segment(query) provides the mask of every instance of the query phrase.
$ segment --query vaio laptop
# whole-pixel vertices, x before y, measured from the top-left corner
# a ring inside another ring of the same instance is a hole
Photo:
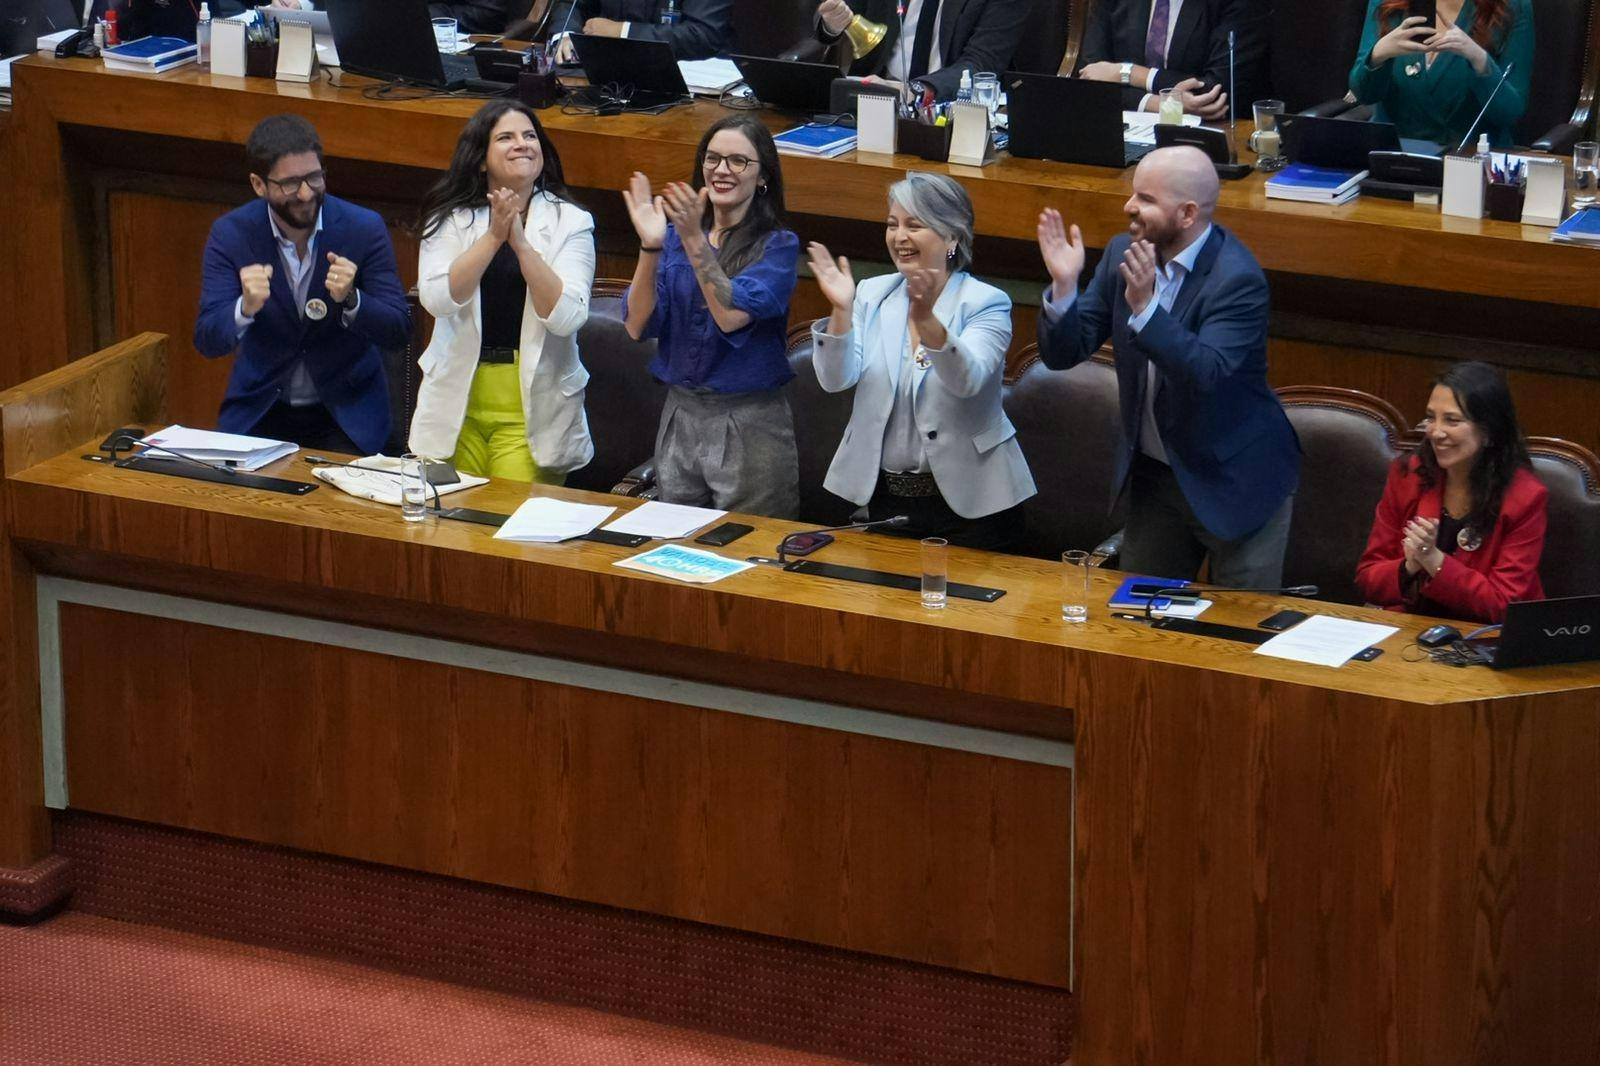
[[[840,75],[839,68],[829,64],[782,60],[773,58],[734,54],[729,57],[735,64],[744,80],[759,101],[767,106],[811,114],[829,113],[831,107],[831,85]]]
[[[571,38],[576,54],[591,87],[603,90],[612,85],[631,90],[628,100],[629,108],[647,107],[675,103],[689,97],[689,91],[668,43],[660,41],[600,36],[572,33]]]
[[[1067,77],[1012,72],[1003,76],[1007,100],[1010,153],[1016,157],[1121,168],[1130,166],[1154,149],[1154,145],[1128,145],[1123,138],[1122,85]]]
[[[477,75],[475,61],[468,55],[441,55],[433,32],[427,0],[340,0],[328,6],[328,18],[342,70],[386,80],[397,80],[446,89],[458,88]]]
[[[1508,605],[1505,620],[1498,637],[1472,639],[1462,642],[1480,662],[1496,669],[1600,660],[1600,594],[1533,601],[1514,602]]]

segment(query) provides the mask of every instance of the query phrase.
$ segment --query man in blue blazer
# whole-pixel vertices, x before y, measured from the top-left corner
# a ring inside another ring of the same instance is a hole
[[[221,430],[293,441],[309,448],[365,455],[380,452],[390,432],[389,400],[381,350],[404,347],[409,337],[409,315],[387,229],[377,213],[327,195],[321,143],[313,127],[300,116],[286,114],[267,117],[252,132],[245,146],[257,199],[215,221],[205,248],[200,306],[194,334],[195,349],[209,358],[238,352],[217,422]]]
[[[1165,578],[1193,579],[1207,556],[1215,585],[1279,586],[1300,462],[1298,440],[1267,379],[1266,342],[1269,307],[1267,280],[1250,252],[1230,233],[1211,221],[1219,189],[1213,166],[1203,152],[1188,146],[1152,152],[1138,165],[1127,205],[1128,233],[1111,239],[1085,292],[1076,289],[1086,259],[1078,226],[1065,233],[1059,213],[1049,208],[1040,217],[1037,236],[1051,280],[1039,326],[1039,349],[1046,366],[1064,370],[1088,358],[1111,336],[1114,344],[1125,444],[1116,481],[1129,506],[1121,555],[1122,570]]]

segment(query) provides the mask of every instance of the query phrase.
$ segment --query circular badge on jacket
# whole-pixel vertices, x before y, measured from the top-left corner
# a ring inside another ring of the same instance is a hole
[[[319,298],[312,298],[307,303],[305,309],[306,316],[314,321],[319,321],[325,318],[328,312],[328,307],[325,301]]]
[[[1482,544],[1481,535],[1475,530],[1468,527],[1463,527],[1458,532],[1456,539],[1457,545],[1461,550],[1469,552],[1478,550]]]

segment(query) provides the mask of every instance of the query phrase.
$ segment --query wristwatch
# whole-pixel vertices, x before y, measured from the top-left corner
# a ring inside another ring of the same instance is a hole
[[[1132,62],[1124,62],[1120,64],[1120,83],[1125,86],[1130,85],[1133,66]]]

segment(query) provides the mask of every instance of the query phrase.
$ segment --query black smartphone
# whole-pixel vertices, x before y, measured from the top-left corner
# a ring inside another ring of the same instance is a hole
[[[119,451],[127,450],[131,443],[139,441],[146,435],[144,430],[139,427],[124,427],[112,431],[99,445],[99,449],[103,451],[111,451],[114,443]]]
[[[1290,609],[1281,610],[1258,623],[1258,627],[1264,629],[1272,631],[1284,631],[1309,617],[1306,612]]]
[[[1424,25],[1432,27],[1437,23],[1437,0],[1408,0],[1408,6],[1407,17],[1421,17],[1427,20]]]
[[[787,539],[783,546],[784,556],[802,556],[810,554],[833,542],[834,538],[830,533],[802,533],[793,535]]]
[[[693,542],[710,546],[725,546],[753,531],[753,526],[732,522],[725,522],[695,538]]]
[[[439,511],[437,516],[447,519],[475,523],[497,527],[501,526],[509,519],[509,515],[462,507],[450,507]]]
[[[1374,660],[1383,654],[1383,649],[1374,646],[1370,646],[1351,657],[1356,661],[1369,662]]]
[[[596,529],[578,539],[627,547],[639,547],[648,542],[651,538],[641,534],[633,534],[601,529]]]

